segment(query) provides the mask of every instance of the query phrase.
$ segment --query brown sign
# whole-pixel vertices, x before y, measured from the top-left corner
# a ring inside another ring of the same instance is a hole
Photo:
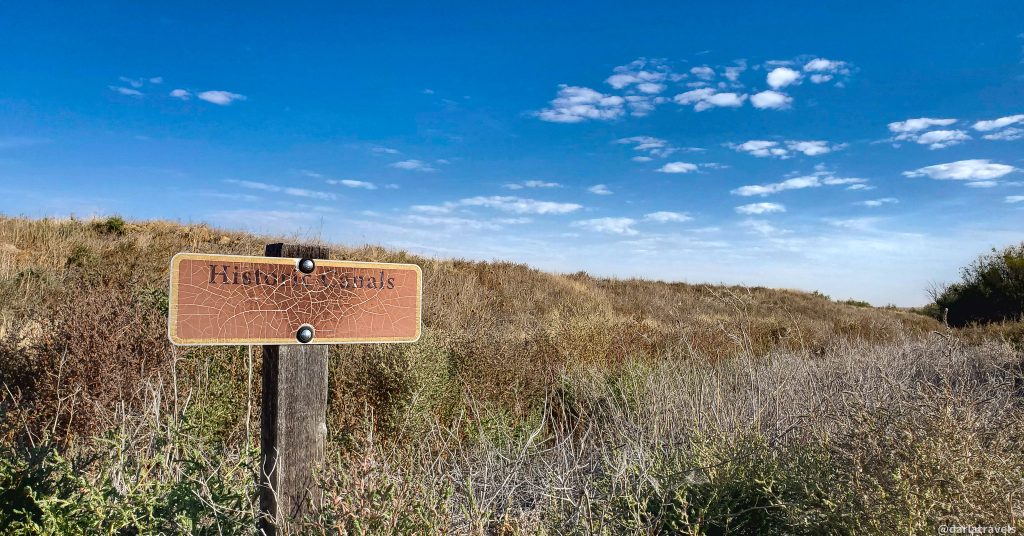
[[[171,264],[168,332],[171,342],[177,345],[260,344],[325,344],[417,341],[421,332],[422,273],[417,265],[322,260],[300,267],[300,259],[182,253],[174,256]]]

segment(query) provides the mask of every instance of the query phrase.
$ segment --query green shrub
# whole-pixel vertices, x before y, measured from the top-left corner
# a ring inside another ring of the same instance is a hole
[[[127,228],[126,220],[118,216],[111,216],[104,220],[95,222],[94,227],[100,232],[105,234],[122,235],[126,234]]]
[[[980,257],[960,271],[963,279],[959,282],[951,284],[935,293],[934,300],[940,314],[946,314],[949,325],[961,327],[973,322],[985,323],[1019,319],[1024,313],[1024,242],[1017,245],[1008,247],[1001,251],[993,249],[991,253]]]

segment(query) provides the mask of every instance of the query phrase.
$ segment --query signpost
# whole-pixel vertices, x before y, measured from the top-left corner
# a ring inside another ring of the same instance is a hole
[[[422,273],[417,265],[324,260],[330,255],[327,247],[268,244],[265,257],[180,253],[171,260],[168,336],[175,345],[264,345],[262,375],[261,453],[261,527],[268,534],[289,530],[293,522],[317,507],[321,496],[312,475],[323,460],[326,435],[327,370],[327,344],[416,342],[421,334]]]

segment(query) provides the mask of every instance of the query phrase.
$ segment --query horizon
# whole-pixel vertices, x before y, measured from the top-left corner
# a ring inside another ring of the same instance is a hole
[[[423,6],[322,6],[307,11],[181,3],[173,12],[115,1],[99,7],[54,3],[0,7],[0,37],[9,58],[0,67],[0,212],[11,216],[158,219],[271,235],[308,236],[343,245],[375,244],[431,257],[510,261],[557,273],[587,272],[595,276],[798,289],[880,305],[918,306],[926,303],[929,284],[957,280],[959,269],[979,255],[1024,240],[1024,103],[1024,5],[1014,2],[881,4],[777,10],[777,5],[748,6],[746,16],[708,6],[652,5],[642,11],[611,4],[582,13],[566,7],[520,5],[510,9],[469,4],[443,12]]]

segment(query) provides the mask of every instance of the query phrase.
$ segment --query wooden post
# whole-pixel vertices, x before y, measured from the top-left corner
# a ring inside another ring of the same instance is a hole
[[[261,436],[261,484],[260,488],[261,528],[267,535],[297,533],[296,522],[304,515],[316,512],[322,500],[321,491],[312,476],[323,461],[326,438],[327,372],[328,345],[267,345],[263,346]],[[267,244],[265,256],[322,259],[330,257],[327,247],[278,244]]]

